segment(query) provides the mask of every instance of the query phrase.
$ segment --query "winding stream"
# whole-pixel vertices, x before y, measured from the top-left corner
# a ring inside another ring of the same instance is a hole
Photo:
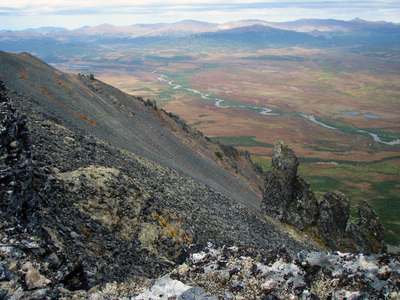
[[[263,115],[271,116],[276,115],[289,115],[303,117],[313,122],[331,130],[338,130],[338,128],[333,127],[317,120],[316,120],[314,116],[309,114],[294,113],[276,112],[269,108],[261,107],[246,105],[231,105],[223,104],[226,100],[214,97],[211,93],[207,93],[203,92],[197,90],[184,87],[180,85],[174,83],[174,80],[168,81],[166,75],[162,75],[157,78],[160,82],[165,82],[169,84],[174,90],[181,90],[191,92],[199,95],[202,99],[214,102],[214,105],[219,108],[225,109],[230,108],[251,110]],[[378,135],[373,133],[361,130],[357,130],[357,132],[369,134],[373,137],[374,141],[391,146],[400,144],[400,139],[396,139],[390,142],[386,142],[381,140]],[[351,111],[347,112],[343,112],[341,113],[355,115],[359,113],[355,111]],[[380,116],[366,114],[364,116],[372,118],[376,118]],[[152,73],[157,73],[155,69]]]

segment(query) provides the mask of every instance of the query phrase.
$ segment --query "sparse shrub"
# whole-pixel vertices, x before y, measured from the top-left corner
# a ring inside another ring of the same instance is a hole
[[[254,166],[255,171],[261,174],[263,173],[263,168],[261,164],[257,163],[253,163],[253,168]]]
[[[145,101],[144,102],[145,106],[149,106],[149,107],[153,108],[153,110],[157,111],[157,105],[156,100],[152,100],[148,99]]]
[[[215,155],[222,161],[223,159],[223,155],[218,151],[214,153],[216,154]]]

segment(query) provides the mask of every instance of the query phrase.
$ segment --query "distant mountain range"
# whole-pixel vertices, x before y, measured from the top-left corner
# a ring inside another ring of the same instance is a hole
[[[12,33],[16,36],[27,31],[30,32],[44,33],[53,32],[55,36],[59,32],[67,32],[71,35],[95,35],[99,34],[106,35],[117,35],[121,36],[134,35],[163,35],[167,33],[179,34],[185,34],[207,32],[212,32],[250,26],[257,24],[284,30],[290,30],[298,32],[312,32],[316,30],[323,32],[348,32],[360,30],[399,30],[400,24],[396,23],[381,21],[369,21],[358,19],[348,21],[329,19],[300,19],[295,21],[281,22],[271,22],[259,20],[248,20],[234,21],[220,24],[190,20],[186,20],[173,23],[140,24],[136,24],[129,26],[116,26],[108,24],[103,24],[95,26],[85,26],[81,28],[73,30],[69,30],[61,27],[42,27],[35,29],[31,28],[24,30],[17,31],[3,30],[2,32]]]
[[[349,21],[331,20],[302,19],[296,21],[277,23],[258,20],[246,20],[230,22],[219,24],[187,20],[174,23],[142,24],[137,24],[129,26],[115,26],[106,24],[90,27],[86,26],[79,29],[71,30],[55,27],[44,27],[37,29],[28,29],[20,31],[0,31],[0,50],[12,52],[20,52],[27,51],[47,61],[57,53],[58,59],[63,56],[69,56],[68,52],[87,54],[91,49],[117,46],[121,49],[134,47],[149,46],[155,49],[160,49],[177,45],[181,47],[191,46],[202,47],[238,47],[242,48],[289,47],[297,46],[314,47],[352,46],[397,46],[400,42],[400,24],[385,22],[371,22],[358,19]]]
[[[262,26],[271,30],[271,28],[288,31],[311,33],[315,36],[315,32],[328,33],[340,32],[345,33],[364,31],[388,31],[400,33],[400,24],[381,21],[382,22],[374,22],[357,19],[347,21],[328,19],[301,19],[296,21],[282,22],[270,22],[259,20],[250,20],[234,21],[221,24],[196,21],[192,20],[186,20],[174,23],[141,24],[137,24],[129,26],[116,26],[108,24],[103,24],[95,26],[86,26],[79,29],[71,30],[59,27],[43,27],[36,29],[29,29],[18,31],[11,31],[5,30],[1,31],[1,40],[9,39],[26,38],[28,34],[30,38],[48,36],[56,37],[61,36],[94,36],[98,35],[103,36],[126,37],[133,38],[141,36],[180,36],[198,33],[215,32],[222,32],[239,28],[251,27],[255,25]],[[242,28],[237,32],[243,32]]]

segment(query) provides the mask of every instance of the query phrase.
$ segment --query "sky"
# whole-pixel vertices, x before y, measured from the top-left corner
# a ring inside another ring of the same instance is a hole
[[[85,26],[93,26],[106,23],[119,26],[138,24],[161,23],[171,23],[189,19],[217,23],[249,19],[256,19],[273,22],[291,21],[306,18],[349,20],[359,18],[370,21],[384,21],[400,23],[400,0],[367,0],[363,1],[355,0],[198,0],[192,1],[182,0],[34,0],[0,0],[0,30],[21,30],[29,28],[50,27],[63,27],[69,29],[76,29]]]

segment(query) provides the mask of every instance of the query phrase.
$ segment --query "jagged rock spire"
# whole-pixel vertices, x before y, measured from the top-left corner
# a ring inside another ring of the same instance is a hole
[[[297,176],[297,170],[299,163],[298,159],[294,152],[290,146],[281,141],[277,141],[274,146],[273,150],[274,154],[271,167],[267,174],[263,194],[263,200],[261,206],[262,211],[276,219],[296,226],[298,228],[302,230],[304,225],[309,226],[314,225],[316,220],[317,215],[318,203],[314,194],[311,190],[308,183],[304,178]]]
[[[261,211],[277,220],[294,226],[301,231],[305,230],[323,240],[327,246],[333,250],[356,252],[386,252],[386,245],[384,241],[384,229],[378,216],[370,203],[364,199],[359,200],[359,224],[349,221],[350,213],[350,203],[347,197],[339,191],[333,191],[326,193],[323,200],[319,203],[306,180],[297,174],[299,162],[293,150],[288,145],[281,141],[277,141],[274,146],[271,169],[267,172],[261,207]]]

